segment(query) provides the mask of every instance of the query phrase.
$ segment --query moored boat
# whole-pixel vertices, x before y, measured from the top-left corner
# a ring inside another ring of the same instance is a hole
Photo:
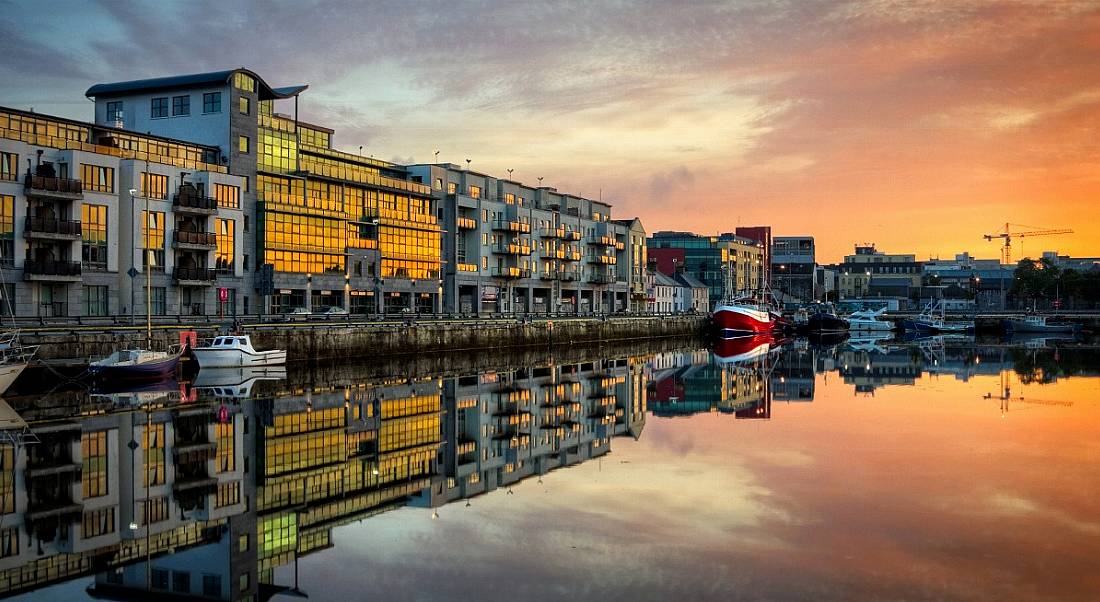
[[[175,373],[181,356],[180,350],[166,352],[138,349],[120,350],[101,360],[90,362],[88,370],[90,375],[94,378],[105,380],[109,379],[130,380],[151,380],[162,379]]]
[[[18,337],[18,330],[0,334],[0,395],[7,391],[27,366],[37,351],[39,346],[27,346],[20,343]]]
[[[922,312],[916,318],[903,321],[903,327],[906,332],[927,333],[972,333],[975,328],[974,321],[947,321],[945,315],[945,308],[942,302],[935,300],[928,304]]]
[[[888,332],[894,330],[894,323],[877,319],[885,313],[886,309],[882,308],[878,310],[864,310],[851,313],[847,318],[850,330],[855,331],[884,332]]]
[[[1031,315],[1026,316],[1007,318],[1003,321],[1004,330],[1008,333],[1075,333],[1080,329],[1080,325],[1073,323],[1049,323],[1047,316]]]
[[[732,302],[718,305],[712,315],[712,321],[719,335],[723,337],[731,337],[769,333],[775,328],[770,310],[751,300],[741,299]]]
[[[286,350],[275,350],[259,351],[255,350],[248,335],[226,335],[217,337],[212,341],[210,345],[192,348],[192,352],[198,362],[200,369],[213,368],[227,368],[273,366],[285,364],[287,356]]]

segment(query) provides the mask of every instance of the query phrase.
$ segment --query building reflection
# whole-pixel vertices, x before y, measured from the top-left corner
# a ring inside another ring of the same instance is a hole
[[[650,409],[655,417],[683,417],[701,413],[719,413],[731,415],[736,419],[766,419],[771,417],[772,387],[772,375],[780,360],[781,354],[771,352],[769,343],[749,345],[728,355],[713,355],[708,351],[682,351],[656,354],[649,359],[648,367],[651,377],[648,384]]]
[[[411,376],[361,382],[311,377],[291,381],[248,377],[170,386],[162,390],[100,394],[68,393],[10,400],[40,442],[0,447],[0,597],[93,575],[88,594],[102,599],[134,599],[150,592],[225,600],[258,600],[297,586],[275,581],[276,568],[293,564],[304,555],[331,547],[333,528],[405,505],[436,506],[475,496],[609,453],[615,436],[640,437],[647,412],[645,357],[626,357],[565,364],[548,363],[504,371],[481,371],[444,378]]]

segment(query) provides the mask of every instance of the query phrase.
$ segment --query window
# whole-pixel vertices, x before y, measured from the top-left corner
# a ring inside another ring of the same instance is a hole
[[[203,93],[203,112],[204,114],[221,112],[221,92]]]
[[[151,583],[153,589],[167,590],[169,582],[169,572],[167,569],[159,568],[153,568],[151,572],[152,584]]]
[[[108,494],[108,463],[107,432],[102,430],[97,432],[85,433],[81,436],[82,470],[81,477],[83,498],[88,499],[102,496]]]
[[[469,187],[469,196],[472,198],[477,199],[481,197],[481,188],[477,186],[471,185]]]
[[[0,449],[0,514],[9,514],[15,511],[15,463],[14,448],[10,446],[5,446]]]
[[[110,193],[114,192],[114,168],[84,164],[82,166],[82,186],[85,191],[93,191]]]
[[[82,204],[82,264],[85,269],[107,270],[107,206],[102,205]]]
[[[202,578],[202,595],[208,597],[213,597],[220,598],[222,595],[221,576],[219,575],[204,574]]]
[[[0,265],[9,266],[13,266],[14,256],[14,196],[10,195],[0,195]]]
[[[142,211],[142,241],[147,254],[148,262],[152,271],[163,271],[165,262],[165,241],[164,212],[150,212]]]
[[[249,538],[248,534],[243,534],[239,536],[238,543],[239,552],[244,552],[248,551],[249,547]]]
[[[442,178],[435,178],[434,183],[434,188],[438,190],[444,189],[443,188],[443,182]]]
[[[106,121],[111,123],[123,120],[123,101],[111,101],[106,103]]]
[[[455,194],[457,189],[457,186],[455,182],[448,182],[447,185],[447,193],[450,194]]]
[[[233,269],[235,245],[235,224],[234,220],[217,218],[215,225],[217,236],[216,265],[216,270],[220,273],[229,274],[233,274]]]
[[[214,184],[214,196],[219,207],[231,208],[235,209],[240,208],[240,191],[239,187],[225,184]]]
[[[169,518],[169,504],[168,497],[164,496],[142,501],[144,525],[149,525],[164,521]]]
[[[172,98],[172,116],[188,116],[190,113],[190,95],[184,95],[182,96],[176,96]]]
[[[237,89],[248,92],[255,92],[256,83],[254,78],[244,73],[238,72],[234,74],[234,84]]]
[[[160,174],[156,174],[143,172],[141,178],[141,191],[143,196],[152,199],[166,200],[168,195],[168,176]]]
[[[239,590],[242,592],[246,591],[250,585],[249,573],[245,573],[239,576]]]
[[[168,117],[168,97],[161,97],[159,98],[153,98],[151,102],[151,118],[164,118]]]
[[[239,136],[239,142],[238,149],[241,154],[248,154],[250,146],[250,139],[246,136]]]
[[[160,316],[166,315],[166,291],[165,287],[151,287],[150,291],[152,314]]]
[[[108,286],[91,286],[85,285],[82,290],[82,303],[84,316],[106,316],[108,309]]]
[[[221,508],[238,504],[240,503],[240,481],[233,481],[224,483],[218,485],[215,503],[215,508]]]
[[[165,481],[165,423],[159,423],[146,426],[143,433],[144,463],[145,461],[144,480],[145,486],[156,485],[163,485]],[[167,518],[167,507],[166,498],[161,498],[165,500],[165,510],[162,517]],[[147,525],[156,520],[146,520]],[[150,514],[147,510],[147,519]],[[158,500],[150,500],[151,503]]]
[[[250,115],[250,99],[246,97],[242,96],[239,99],[239,112],[243,115]]]
[[[172,571],[172,591],[178,593],[190,593],[190,573],[183,571]]]
[[[116,529],[116,525],[115,506],[105,508],[84,513],[82,519],[81,537],[87,539],[104,535],[115,533]]]
[[[14,153],[0,152],[0,180],[9,181],[13,181],[17,180],[18,162],[18,155]]]
[[[19,527],[11,527],[0,531],[0,558],[5,558],[15,556],[19,554]]]

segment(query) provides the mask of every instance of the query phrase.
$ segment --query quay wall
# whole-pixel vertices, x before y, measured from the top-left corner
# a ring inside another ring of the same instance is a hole
[[[610,342],[697,336],[703,332],[708,319],[705,315],[545,319],[418,320],[359,322],[338,321],[240,324],[239,331],[250,336],[257,349],[287,349],[289,361],[373,357],[400,354],[515,348],[530,348],[602,344]],[[40,345],[37,358],[44,360],[86,360],[105,356],[119,349],[145,347],[146,331],[142,327],[104,325],[42,328],[25,328],[20,332],[23,344]],[[153,327],[152,347],[162,349],[178,344],[181,331],[195,330],[201,340],[225,331],[223,326],[211,323]]]

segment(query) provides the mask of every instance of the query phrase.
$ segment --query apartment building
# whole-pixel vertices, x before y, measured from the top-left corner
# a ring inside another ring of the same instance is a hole
[[[494,177],[449,163],[411,165],[406,168],[412,177],[430,188],[433,200],[441,209],[443,228],[443,305],[446,311],[463,313],[566,314],[612,313],[627,310],[636,249],[629,239],[631,227],[611,219],[611,206],[607,203],[564,193],[546,185],[533,187],[510,179]]]
[[[764,276],[764,246],[754,240],[728,233],[717,236],[706,236],[688,232],[661,231],[653,234],[647,242],[647,256],[656,269],[667,276],[672,276],[681,271],[703,283],[708,288],[709,308],[724,300],[759,290]]]
[[[334,129],[298,120],[298,105],[307,84],[273,88],[254,72],[242,68],[225,71],[93,85],[85,94],[94,100],[96,124],[180,138],[216,151],[224,172],[243,179],[240,196],[245,215],[239,231],[245,251],[241,265],[251,292],[259,298],[248,309],[279,314],[301,306],[313,312],[336,306],[356,314],[441,311],[441,235],[430,187],[412,182],[402,166],[333,148]]]
[[[0,274],[3,278],[3,294],[14,315],[24,317],[145,316],[147,297],[153,315],[232,315],[247,310],[248,292],[244,262],[247,252],[239,230],[246,222],[240,200],[245,179],[227,173],[218,148],[184,141],[0,107]],[[148,275],[150,291],[145,290]]]
[[[809,236],[778,236],[773,238],[771,257],[771,286],[773,291],[782,297],[784,301],[801,302],[813,300],[815,291],[814,276],[816,262],[814,238]]]
[[[908,299],[910,291],[920,288],[922,281],[923,263],[916,261],[914,254],[891,254],[880,251],[872,244],[856,245],[854,254],[846,255],[842,264],[838,265],[838,288],[841,298],[855,298],[873,296],[894,297]]]

